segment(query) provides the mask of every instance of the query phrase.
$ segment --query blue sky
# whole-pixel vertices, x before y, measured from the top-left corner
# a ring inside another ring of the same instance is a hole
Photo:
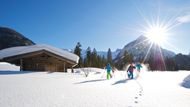
[[[82,48],[86,49],[89,45],[91,48],[95,48],[100,51],[107,51],[109,47],[113,51],[118,48],[123,48],[125,45],[138,37],[143,34],[142,31],[148,27],[147,21],[149,23],[155,23],[159,16],[159,22],[166,24],[171,24],[172,28],[168,31],[170,34],[167,40],[168,44],[163,46],[165,48],[173,51],[177,53],[182,53],[186,54],[190,52],[190,41],[189,43],[190,35],[190,0],[0,0],[0,26],[12,28],[21,33],[36,43],[40,43],[52,45],[61,48],[69,49],[73,49],[78,42],[82,43]]]

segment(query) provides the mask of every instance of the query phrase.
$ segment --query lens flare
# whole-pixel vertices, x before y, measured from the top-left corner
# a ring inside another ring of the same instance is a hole
[[[169,34],[167,28],[163,26],[152,26],[149,28],[147,28],[146,32],[145,30],[145,35],[149,40],[150,41],[159,45],[161,45],[165,43],[166,41],[167,43],[167,38]]]

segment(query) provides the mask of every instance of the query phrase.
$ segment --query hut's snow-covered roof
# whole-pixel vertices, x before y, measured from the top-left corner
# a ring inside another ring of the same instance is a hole
[[[76,63],[78,63],[79,57],[76,55],[72,53],[65,50],[54,47],[49,45],[43,44],[36,44],[38,45],[25,46],[21,46],[8,48],[1,50],[0,51],[0,60],[2,60],[4,58],[11,57],[19,55],[26,54],[33,52],[35,52],[43,50],[50,52],[62,57],[72,61]]]

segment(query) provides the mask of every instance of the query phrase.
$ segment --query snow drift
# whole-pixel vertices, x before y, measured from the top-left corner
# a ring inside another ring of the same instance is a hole
[[[183,83],[181,85],[186,88],[190,88],[190,75],[188,75],[183,81]]]

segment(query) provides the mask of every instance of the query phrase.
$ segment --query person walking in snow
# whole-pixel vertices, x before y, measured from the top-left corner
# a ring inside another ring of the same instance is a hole
[[[142,67],[143,66],[139,63],[137,63],[136,66],[138,72],[140,72],[140,71]]]
[[[139,77],[139,74],[141,70],[142,66],[140,63],[137,63],[136,65],[137,73],[137,77]]]
[[[133,72],[135,68],[135,65],[134,67],[132,63],[131,63],[127,70],[128,78],[133,79],[134,77],[133,76]]]
[[[107,75],[107,79],[113,78],[112,77],[111,72],[112,68],[109,63],[106,65]]]

